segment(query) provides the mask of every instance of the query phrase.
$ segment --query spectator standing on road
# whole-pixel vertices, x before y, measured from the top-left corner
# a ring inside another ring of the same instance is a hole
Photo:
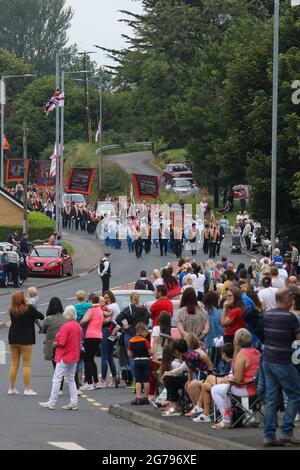
[[[227,292],[225,301],[223,305],[223,313],[221,319],[221,324],[224,329],[224,344],[229,343],[233,344],[234,336],[236,331],[242,328],[245,328],[246,325],[243,319],[243,314],[245,310],[245,306],[242,297],[240,289],[236,287],[230,287]]]
[[[56,366],[56,362],[54,361],[55,355],[55,349],[53,345],[56,336],[62,325],[66,323],[66,319],[63,315],[64,310],[61,302],[59,298],[54,297],[50,300],[46,314],[46,318],[43,323],[42,332],[46,335],[45,339],[43,352],[46,361],[51,361],[55,371]],[[60,390],[62,393],[63,385],[63,381],[62,379]]]
[[[276,299],[277,305],[275,309],[265,313],[263,321],[263,326],[265,338],[262,369],[265,377],[265,410],[264,443],[264,447],[276,447],[284,445],[300,445],[300,441],[294,438],[294,421],[296,416],[300,409],[300,388],[299,373],[292,361],[292,356],[293,352],[292,345],[295,340],[300,340],[300,327],[297,317],[291,311],[294,299],[294,293],[290,290],[286,288],[278,291],[276,295]],[[288,400],[281,426],[281,438],[277,441],[276,432],[276,423],[278,404],[278,398],[282,389],[286,395]]]
[[[204,309],[198,304],[196,295],[195,291],[192,287],[188,287],[183,293],[181,300],[180,308],[178,317],[177,322],[177,328],[183,339],[187,333],[194,333],[199,340],[203,340],[207,335],[209,331],[209,323],[208,316]]]
[[[78,398],[75,380],[76,365],[79,360],[80,354],[82,330],[76,321],[76,312],[74,306],[69,306],[64,310],[64,315],[66,322],[60,329],[57,334],[53,345],[55,348],[55,359],[56,366],[53,378],[51,394],[48,402],[40,402],[39,405],[45,408],[54,409],[57,402],[63,376],[68,385],[70,394],[70,403],[62,408],[66,410],[78,410]]]
[[[147,290],[154,291],[155,289],[151,281],[147,278],[147,274],[146,271],[142,270],[140,274],[140,279],[136,282],[135,286],[135,290]]]
[[[163,285],[163,281],[160,270],[159,269],[155,269],[153,272],[153,276],[154,280],[153,285],[155,289],[160,285]]]
[[[168,312],[172,319],[173,315],[173,304],[169,298],[168,300],[167,293],[167,288],[163,285],[159,285],[156,290],[156,296],[157,300],[150,308],[150,315],[151,313],[153,323],[153,327],[158,325],[158,321],[159,317],[162,312]]]
[[[141,322],[136,325],[136,335],[132,338],[130,340],[128,347],[128,354],[129,358],[133,358],[135,383],[136,389],[136,399],[130,404],[135,405],[149,405],[149,391],[150,369],[150,365],[151,347],[149,342],[146,338],[148,334],[148,329],[145,323]],[[144,395],[142,398],[142,386],[144,391]]]
[[[291,262],[294,267],[297,273],[298,271],[299,253],[299,252],[294,242],[289,244],[292,251],[291,258]]]
[[[264,277],[262,282],[262,286],[263,288],[258,292],[258,296],[260,301],[262,304],[263,311],[269,311],[276,308],[276,294],[278,290],[279,289],[272,286],[272,281],[270,277]]]
[[[8,261],[7,268],[8,272],[12,274],[13,281],[14,285],[14,288],[19,288],[19,276],[20,268],[19,270],[20,262],[20,257],[18,253],[17,252],[17,247],[15,246],[14,245],[12,251],[8,251],[3,248],[4,252],[6,255],[7,263]]]
[[[93,306],[87,311],[80,323],[80,325],[87,325],[84,342],[84,360],[86,385],[82,386],[80,391],[92,390],[102,388],[99,382],[97,364],[96,366],[95,359],[96,353],[98,352],[103,334],[102,330],[103,320],[103,311],[99,304],[100,300],[98,296],[94,295],[92,298],[92,302]]]
[[[20,363],[20,359],[22,356],[23,364],[23,371],[24,393],[25,396],[33,396],[38,394],[30,389],[31,365],[32,351],[32,347],[35,343],[35,320],[44,320],[44,315],[39,312],[31,305],[26,302],[25,296],[23,291],[19,291],[12,295],[11,306],[9,312],[11,321],[11,325],[9,330],[8,339],[10,347],[11,359],[11,366],[9,374],[9,380],[10,384],[8,394],[17,396],[18,392],[15,387],[15,383]]]
[[[28,233],[23,233],[23,234],[20,240],[20,253],[25,256],[27,256],[30,250],[30,249],[28,245]]]

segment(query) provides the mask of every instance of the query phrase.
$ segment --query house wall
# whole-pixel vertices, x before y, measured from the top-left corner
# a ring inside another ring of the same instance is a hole
[[[22,226],[23,218],[23,210],[16,205],[1,194],[0,195],[0,226],[11,225],[18,225]]]

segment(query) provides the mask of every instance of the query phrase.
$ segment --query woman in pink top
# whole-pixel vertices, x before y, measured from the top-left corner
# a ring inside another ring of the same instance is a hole
[[[86,313],[80,323],[82,325],[87,325],[84,342],[84,357],[85,375],[86,385],[80,388],[83,391],[97,389],[101,388],[101,384],[99,382],[97,364],[96,366],[95,358],[96,354],[100,347],[102,335],[103,311],[99,304],[100,300],[98,296],[94,295],[91,300],[93,305]]]
[[[59,330],[56,336],[56,340],[53,344],[56,349],[55,352],[55,358],[56,366],[53,379],[51,395],[49,401],[44,403],[39,403],[43,408],[54,409],[58,398],[62,380],[64,378],[69,387],[70,395],[70,403],[62,408],[66,410],[78,410],[78,399],[77,388],[75,382],[75,373],[78,360],[79,362],[81,345],[82,329],[76,321],[76,309],[72,306],[68,306],[64,312],[64,316],[67,321]]]
[[[214,401],[222,416],[222,421],[212,427],[215,429],[226,429],[230,428],[232,413],[231,402],[227,395],[230,381],[235,384],[231,386],[231,390],[234,395],[241,397],[245,397],[254,396],[256,393],[256,387],[254,383],[250,385],[244,385],[245,383],[253,381],[254,378],[257,374],[260,363],[260,353],[252,347],[253,341],[252,336],[248,330],[242,328],[237,331],[234,338],[235,351],[233,363],[233,376],[228,378],[228,384],[222,384],[213,386],[211,392],[213,400]]]

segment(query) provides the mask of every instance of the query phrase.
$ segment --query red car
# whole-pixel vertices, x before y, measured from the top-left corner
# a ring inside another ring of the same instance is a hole
[[[64,275],[73,276],[73,264],[72,257],[68,255],[67,250],[60,246],[40,245],[42,246],[35,246],[30,252],[26,258],[26,261],[28,269],[28,276],[36,276],[36,275],[56,277],[63,277]]]
[[[176,164],[168,164],[165,169],[163,174],[163,178],[165,182],[170,182],[175,178],[192,178],[193,176],[192,172],[191,171],[187,166],[183,164],[178,163]]]

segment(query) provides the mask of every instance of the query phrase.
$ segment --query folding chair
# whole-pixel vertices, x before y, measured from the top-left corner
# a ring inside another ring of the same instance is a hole
[[[245,397],[240,397],[236,395],[232,392],[232,386],[242,385],[244,386],[256,384],[256,380],[255,378],[251,381],[243,384],[231,382],[229,389],[227,394],[231,401],[233,410],[233,414],[231,424],[231,428],[240,427],[245,426],[249,424],[259,425],[261,420],[265,417],[261,410],[262,406],[262,400],[257,394],[253,396]]]

